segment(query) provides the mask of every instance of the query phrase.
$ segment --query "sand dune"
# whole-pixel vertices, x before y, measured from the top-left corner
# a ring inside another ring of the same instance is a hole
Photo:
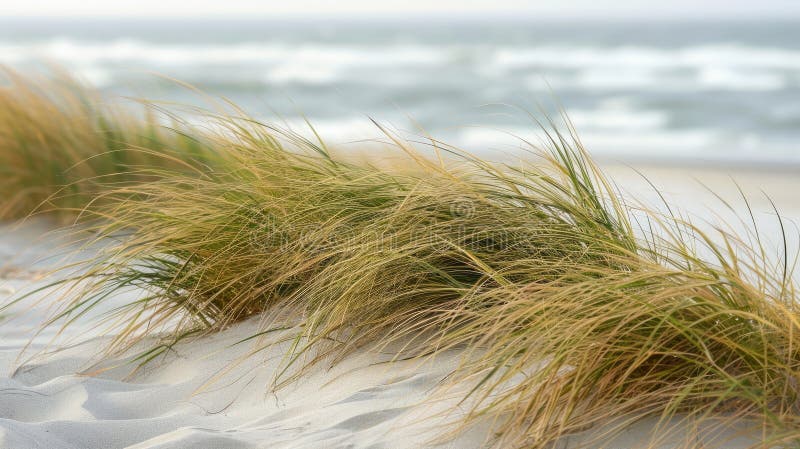
[[[413,361],[384,364],[392,355],[369,351],[350,358],[332,368],[319,363],[299,381],[273,392],[269,387],[286,347],[277,345],[248,358],[254,344],[234,344],[257,332],[257,319],[238,324],[221,333],[177,346],[138,371],[124,356],[98,363],[98,355],[111,337],[101,336],[88,315],[53,342],[57,327],[47,328],[30,342],[33,332],[48,313],[48,301],[43,301],[20,316],[21,307],[12,308],[0,325],[0,448],[30,449],[138,448],[238,448],[373,447],[410,448],[427,446],[460,448],[481,447],[487,433],[478,429],[449,442],[433,441],[456,416],[437,413],[451,408],[452,401],[429,401],[432,392],[453,367],[457,355],[444,355],[423,364]],[[6,262],[0,299],[4,302],[23,291],[44,285],[39,273],[53,266],[59,259],[49,257],[57,247],[69,252],[63,236],[47,234],[47,223],[35,222],[21,228],[3,227],[0,244]],[[51,291],[38,294],[46,300]]]
[[[281,353],[277,346],[268,353],[240,361],[252,346],[233,344],[255,332],[256,321],[248,321],[222,333],[185,345],[178,345],[172,353],[130,376],[130,365],[121,366],[94,376],[80,374],[104,343],[102,338],[55,352],[41,361],[31,362],[0,380],[0,447],[9,448],[260,448],[337,447],[378,447],[407,448],[429,446],[462,448],[480,447],[483,436],[478,433],[463,436],[456,441],[437,445],[432,440],[445,422],[443,417],[429,417],[445,405],[440,402],[425,402],[442,378],[448,374],[453,360],[443,356],[435,363],[401,362],[390,365],[377,363],[388,358],[385,354],[367,353],[351,358],[332,369],[320,365],[299,381],[275,392],[268,388]],[[3,348],[2,367],[6,373],[17,352],[16,348]]]
[[[246,358],[253,345],[236,343],[255,332],[258,323],[255,319],[238,324],[219,334],[175,346],[173,350],[134,373],[125,356],[99,362],[97,356],[109,337],[98,335],[90,316],[71,328],[55,346],[47,346],[57,329],[47,329],[34,339],[25,354],[34,354],[47,348],[49,352],[31,359],[18,357],[41,319],[47,314],[46,300],[25,314],[0,317],[0,447],[25,449],[130,448],[411,448],[420,447],[483,448],[491,435],[486,424],[477,426],[448,441],[435,440],[463,410],[455,406],[460,392],[441,393],[437,388],[457,363],[459,354],[449,353],[427,362],[404,361],[387,364],[392,355],[366,350],[333,367],[318,363],[302,379],[274,392],[268,387],[286,348],[278,345]],[[43,284],[40,274],[57,262],[50,257],[57,248],[68,249],[62,236],[41,236],[49,229],[45,223],[34,222],[22,228],[3,227],[0,237],[0,254],[4,259],[0,291],[0,303],[8,301],[14,294]],[[770,176],[750,174],[745,177],[745,188],[760,185],[773,190],[781,207],[791,217],[800,216],[788,192],[796,192],[799,182],[790,174]],[[689,187],[688,181],[696,172],[667,173],[662,169],[651,169],[657,181],[664,185],[700,213],[698,187]],[[633,447],[645,440],[649,423],[645,422],[620,437],[613,447]],[[763,220],[770,220],[766,202],[755,202]],[[745,446],[747,439],[728,442],[727,447]],[[705,177],[723,185],[720,174]],[[637,190],[643,186],[632,181],[626,185]],[[731,183],[725,195],[737,195]],[[572,438],[564,447],[579,443],[580,438]]]

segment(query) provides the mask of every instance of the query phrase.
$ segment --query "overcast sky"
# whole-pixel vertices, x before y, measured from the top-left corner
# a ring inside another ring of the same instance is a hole
[[[96,0],[1,0],[0,5],[0,16],[115,17],[266,17],[322,15],[329,16],[360,17],[374,16],[457,15],[465,16],[502,15],[584,19],[633,18],[733,18],[800,17],[800,0],[537,0],[310,0],[140,0],[130,1]]]

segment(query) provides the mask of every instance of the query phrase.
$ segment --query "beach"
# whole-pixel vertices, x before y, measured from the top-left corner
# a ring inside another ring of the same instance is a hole
[[[439,2],[305,1],[288,2],[144,0],[127,4],[91,0],[0,3],[0,449],[290,448],[295,449],[798,449],[800,430],[800,7],[789,2],[589,2],[585,0]]]
[[[123,356],[101,357],[101,350],[112,335],[101,335],[91,316],[83,316],[55,340],[56,328],[44,329],[33,341],[29,341],[31,333],[47,315],[48,291],[43,291],[39,306],[11,310],[0,323],[0,447],[17,449],[150,448],[412,448],[416,447],[473,448],[487,447],[492,437],[490,421],[451,433],[466,410],[457,404],[464,392],[451,385],[445,392],[441,387],[461,358],[459,351],[447,351],[429,359],[388,362],[396,355],[390,350],[369,349],[350,355],[336,365],[316,364],[298,380],[276,390],[271,387],[276,368],[288,349],[285,343],[273,345],[252,354],[253,342],[239,343],[258,330],[258,317],[253,317],[210,336],[179,343],[139,369]],[[700,219],[728,221],[729,215],[702,183],[733,204],[741,199],[733,178],[749,197],[754,215],[766,239],[778,238],[779,228],[771,205],[761,192],[767,193],[784,216],[788,234],[796,234],[794,220],[800,219],[800,179],[791,171],[733,168],[640,164],[634,168],[607,164],[603,168],[624,191],[630,191],[649,202],[659,200],[638,172],[645,174],[674,204]],[[43,275],[57,264],[54,253],[74,250],[63,235],[48,234],[53,228],[45,221],[35,220],[16,226],[5,224],[0,235],[0,250],[5,263],[0,281],[0,304],[21,292],[49,282]],[[622,433],[613,444],[614,448],[635,447],[646,439],[651,424],[645,421]],[[723,447],[746,447],[754,440],[737,436]],[[676,447],[692,436],[685,432],[659,447]],[[575,447],[581,440],[580,435],[564,441],[562,448]],[[746,214],[746,209],[737,202],[736,213]],[[778,240],[770,248],[781,251]]]

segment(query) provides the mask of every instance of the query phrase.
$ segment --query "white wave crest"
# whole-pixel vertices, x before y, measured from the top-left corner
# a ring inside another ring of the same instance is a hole
[[[701,69],[708,67],[760,68],[800,70],[800,51],[780,48],[763,47],[733,44],[715,44],[711,45],[699,45],[675,48],[665,48],[629,46],[606,47],[596,46],[545,45],[536,47],[502,48],[495,52],[493,64],[509,69],[515,69],[536,66],[540,67],[580,69],[590,67],[604,67],[614,69],[636,67],[642,69],[665,69],[682,68]]]
[[[649,89],[658,90],[683,89],[708,90],[775,90],[800,81],[800,50],[732,44],[697,45],[675,48],[632,46],[564,45],[535,44],[514,47],[456,43],[350,44],[309,41],[299,44],[274,41],[209,44],[177,43],[156,43],[138,39],[116,39],[105,42],[58,38],[30,42],[0,41],[0,63],[15,65],[44,60],[51,61],[96,74],[106,72],[103,77],[89,76],[107,83],[112,75],[108,71],[133,70],[197,73],[202,77],[203,69],[213,68],[240,73],[247,72],[250,79],[272,84],[299,83],[324,84],[354,76],[380,84],[391,80],[412,78],[408,83],[427,83],[427,79],[415,77],[419,68],[455,69],[467,76],[476,76],[506,83],[514,73],[522,73],[529,88],[543,91],[545,78],[554,89],[569,88],[601,90]],[[391,76],[370,76],[372,69]]]
[[[243,42],[227,44],[159,44],[133,39],[118,39],[107,42],[85,41],[63,38],[28,43],[0,42],[0,61],[11,63],[38,58],[45,58],[79,63],[128,62],[151,63],[169,65],[215,65],[237,63],[269,64],[290,61],[312,62],[323,65],[363,65],[367,66],[428,64],[440,62],[441,53],[434,47],[407,45],[399,45],[387,47],[338,45],[319,43],[296,45],[272,42]]]

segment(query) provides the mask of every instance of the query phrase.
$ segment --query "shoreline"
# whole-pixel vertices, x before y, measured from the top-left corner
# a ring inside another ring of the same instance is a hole
[[[677,170],[686,169],[714,172],[759,173],[776,173],[800,176],[800,161],[776,161],[705,159],[672,158],[664,157],[614,157],[598,155],[591,155],[600,167],[611,166],[629,166],[633,167],[673,169]]]

